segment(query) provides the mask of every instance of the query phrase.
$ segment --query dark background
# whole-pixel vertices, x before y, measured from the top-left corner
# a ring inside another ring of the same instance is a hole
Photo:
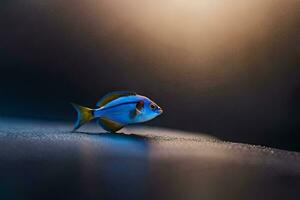
[[[71,101],[92,107],[100,97],[113,90],[131,90],[147,96],[156,101],[165,111],[162,116],[148,123],[152,125],[207,133],[225,140],[264,145],[286,149],[300,151],[299,133],[300,97],[300,72],[299,68],[300,38],[300,17],[299,10],[300,2],[296,0],[259,0],[245,1],[225,0],[221,1],[201,0],[182,1],[176,0],[159,1],[99,0],[1,0],[0,7],[0,116],[36,118],[50,120],[73,120],[75,113],[69,103]]]

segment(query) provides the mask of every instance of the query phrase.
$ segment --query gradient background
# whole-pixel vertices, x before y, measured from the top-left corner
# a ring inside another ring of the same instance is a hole
[[[0,116],[38,118],[49,120],[73,120],[75,113],[68,103],[72,101],[91,107],[106,93],[115,90],[131,90],[148,96],[156,101],[165,111],[162,116],[148,123],[152,125],[207,133],[225,140],[264,145],[286,149],[300,151],[300,67],[300,25],[299,0],[250,0],[246,1],[224,0],[167,0],[161,1],[137,0],[1,0],[0,5]]]

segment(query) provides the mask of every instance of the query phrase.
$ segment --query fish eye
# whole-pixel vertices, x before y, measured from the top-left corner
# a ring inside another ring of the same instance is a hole
[[[156,105],[155,105],[152,103],[151,102],[150,107],[152,110],[156,109]]]

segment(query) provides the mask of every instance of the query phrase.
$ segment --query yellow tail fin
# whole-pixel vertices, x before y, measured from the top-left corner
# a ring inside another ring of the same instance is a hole
[[[88,122],[94,118],[93,115],[93,109],[87,108],[89,107],[84,107],[74,103],[71,103],[76,110],[77,112],[77,120],[74,126],[73,132],[74,131],[76,130],[84,124]]]

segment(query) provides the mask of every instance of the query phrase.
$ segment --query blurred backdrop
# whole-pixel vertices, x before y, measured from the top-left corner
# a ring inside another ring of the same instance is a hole
[[[20,117],[70,121],[75,118],[75,113],[68,103],[72,101],[84,105],[93,107],[99,98],[109,92],[115,90],[131,90],[150,97],[164,108],[164,114],[147,125],[152,125],[207,133],[225,140],[270,146],[279,148],[300,151],[300,64],[300,0],[250,0],[246,1],[224,0],[166,0],[162,1],[142,0],[1,0],[0,6],[0,117]]]

